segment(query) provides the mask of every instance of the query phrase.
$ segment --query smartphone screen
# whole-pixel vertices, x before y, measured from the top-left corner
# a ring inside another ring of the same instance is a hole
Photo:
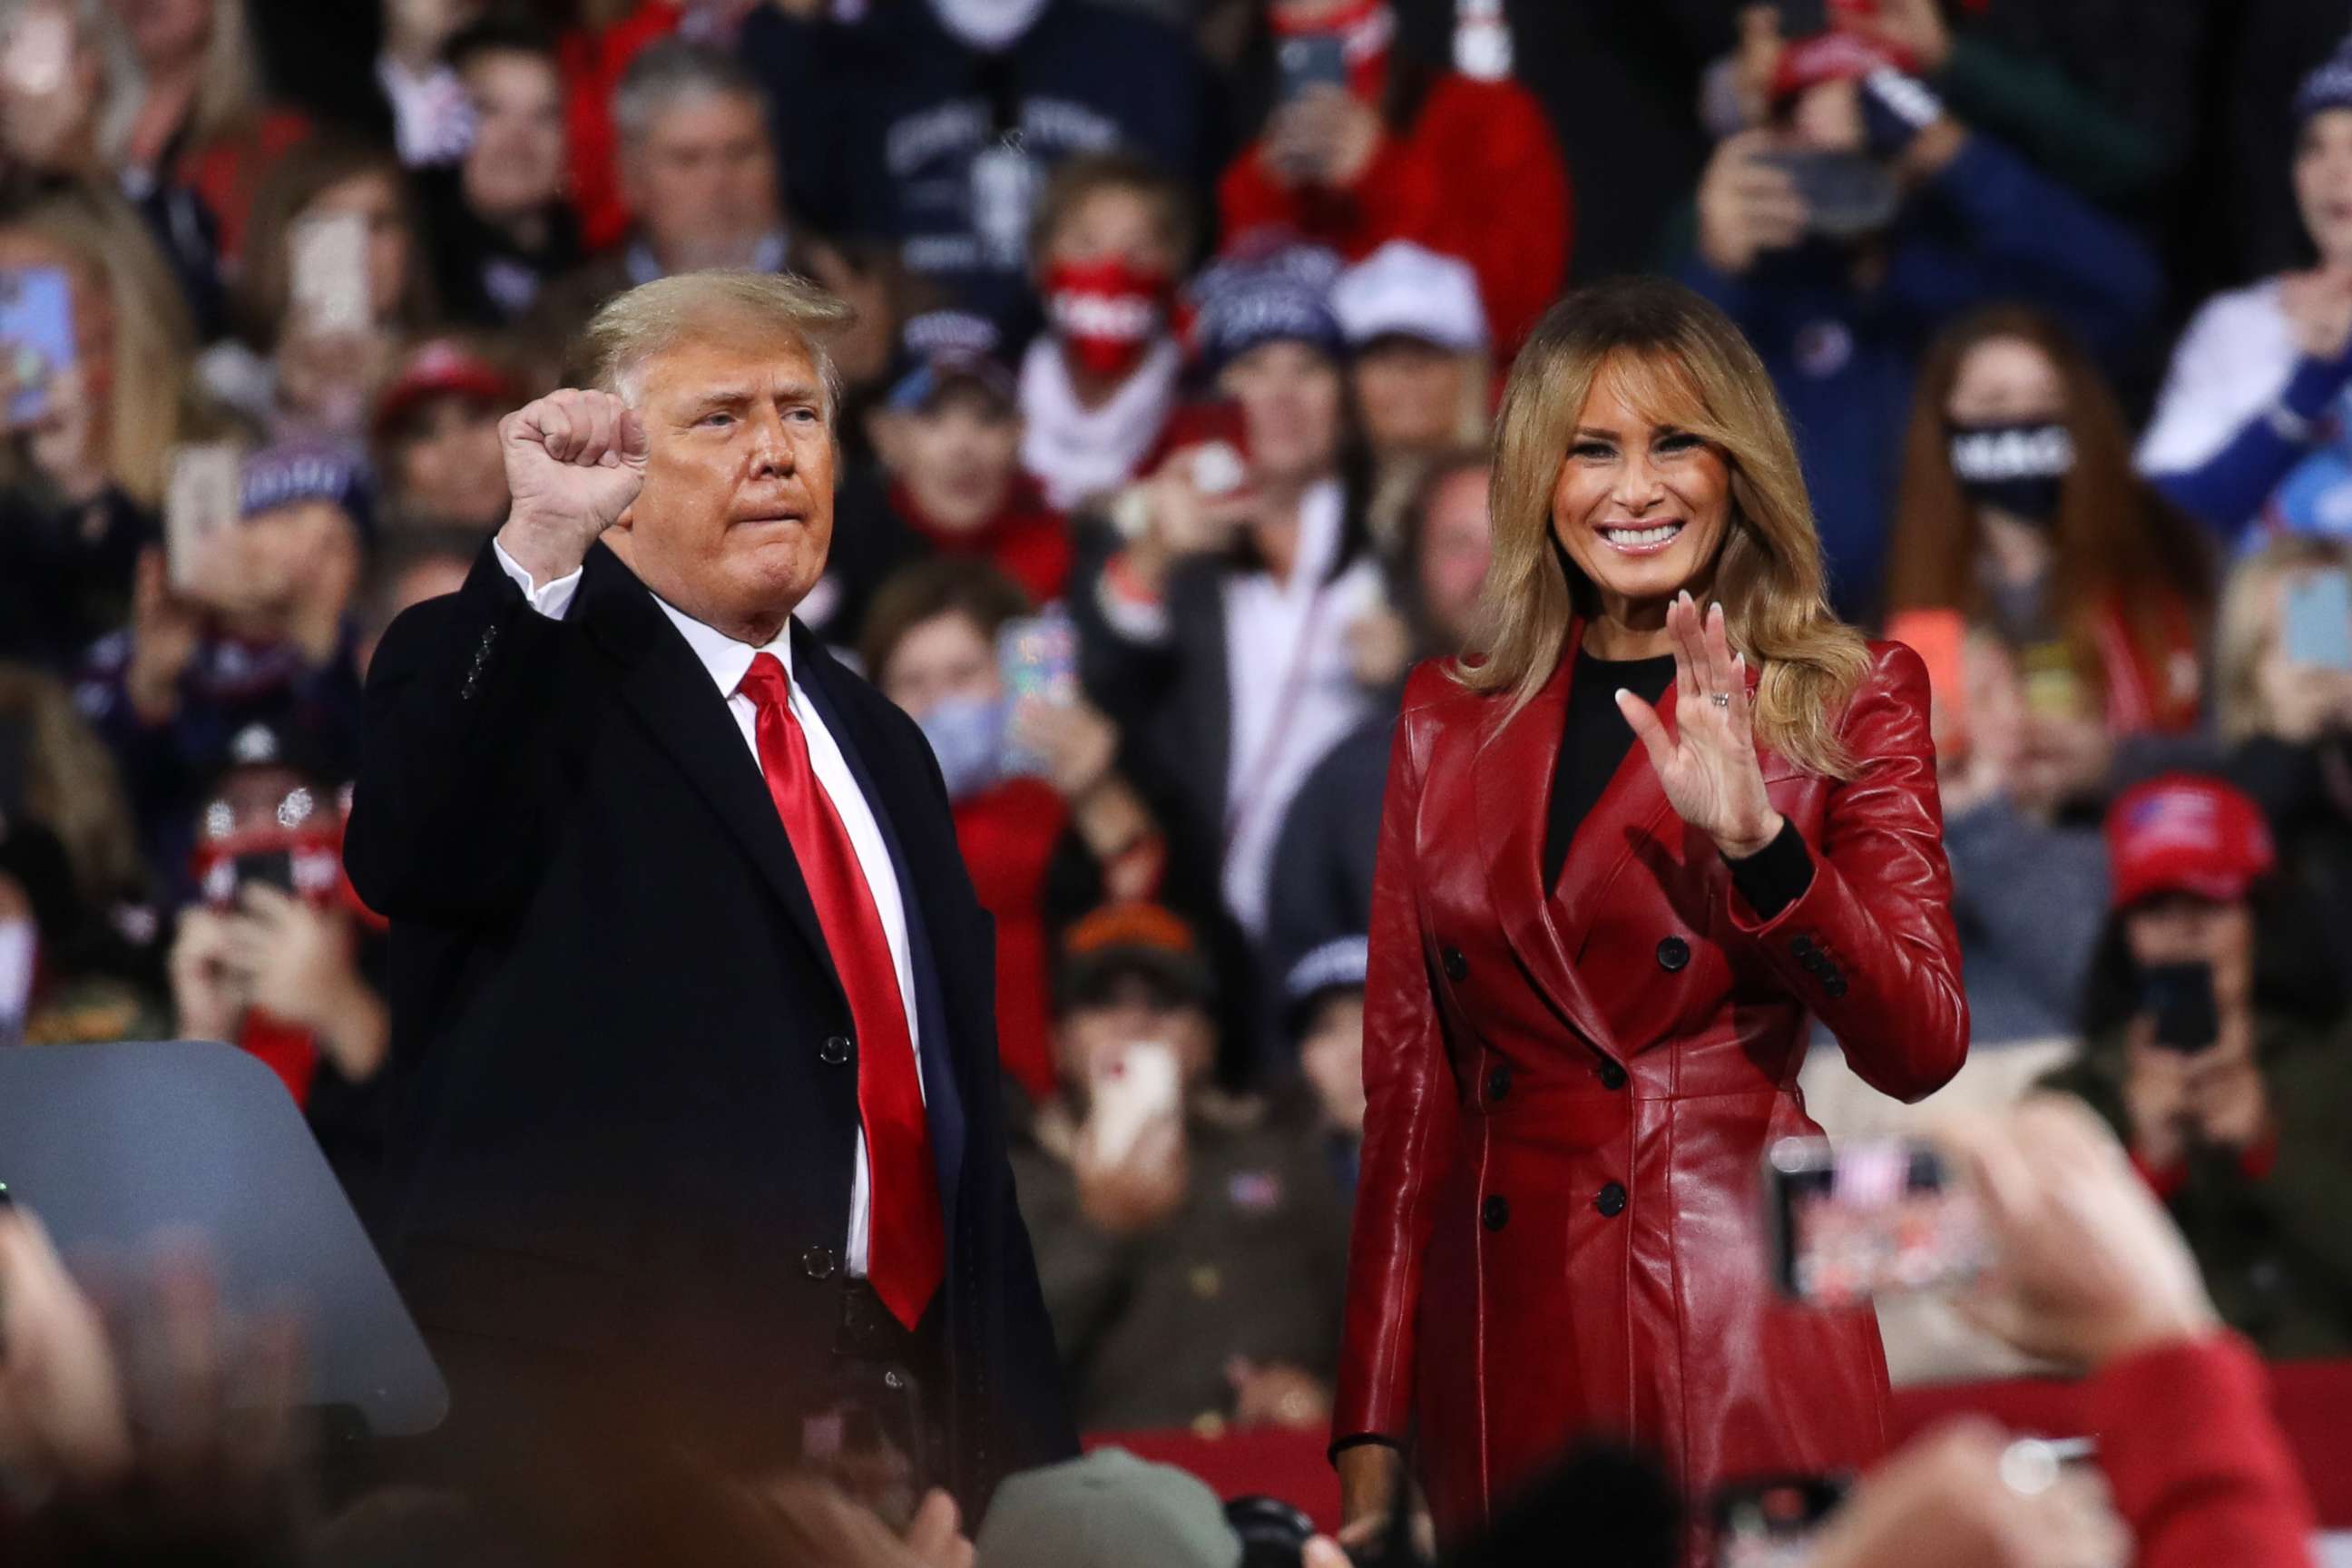
[[[0,271],[0,342],[8,356],[9,381],[15,389],[8,410],[11,423],[20,426],[40,420],[47,411],[50,381],[75,364],[76,345],[70,282],[62,268],[39,268]]]
[[[1107,1165],[1123,1161],[1145,1129],[1156,1118],[1175,1113],[1181,1104],[1181,1087],[1176,1047],[1163,1042],[1143,1041],[1130,1045],[1105,1074],[1093,1084],[1095,1155]]]
[[[1286,102],[1316,86],[1345,87],[1349,79],[1342,40],[1335,34],[1318,34],[1284,40],[1277,50],[1282,98]]]
[[[1000,675],[1009,700],[1017,706],[1034,700],[1064,707],[1079,700],[1076,628],[1066,615],[1050,607],[1045,615],[1010,619],[998,628],[997,647]],[[1051,773],[1050,760],[1008,734],[1004,750],[1004,767],[1010,774],[1044,777]]]
[[[2218,1014],[2210,963],[2190,963],[2151,966],[2141,971],[2141,1005],[2154,1022],[2154,1044],[2166,1048],[2191,1055],[2211,1048],[2218,1037]]]
[[[1877,1295],[1926,1289],[1969,1278],[1982,1269],[1989,1255],[1975,1199],[1950,1181],[1940,1152],[1916,1139],[1858,1140],[1835,1148],[1822,1138],[1788,1138],[1776,1142],[1768,1154],[1766,1174],[1776,1278],[1783,1293],[1819,1306],[1856,1306]]]
[[[1854,237],[1882,229],[1895,217],[1902,195],[1891,170],[1878,161],[1862,153],[1809,150],[1782,150],[1759,153],[1759,161],[1786,172],[1806,208],[1810,231],[1833,238]]]
[[[1716,1568],[1801,1568],[1811,1560],[1815,1533],[1843,1499],[1847,1485],[1839,1478],[1794,1475],[1723,1486],[1713,1496],[1710,1510],[1715,1524]]]
[[[0,73],[9,89],[26,97],[42,97],[66,87],[71,67],[74,39],[72,19],[62,9],[26,9],[5,29],[5,43],[0,43]]]
[[[224,443],[202,443],[173,447],[171,455],[166,485],[164,528],[167,574],[173,588],[184,595],[196,591],[204,579],[207,554],[239,519],[243,458],[236,447]]]
[[[292,303],[305,328],[317,332],[364,331],[374,324],[368,265],[369,219],[356,213],[330,213],[301,219],[292,234],[290,265]]]
[[[2283,626],[2285,652],[2291,663],[2340,671],[2352,671],[2352,582],[2341,569],[2325,569],[2302,574],[2288,581],[2284,598]]]
[[[295,876],[292,853],[287,849],[238,856],[236,860],[236,883],[238,888],[255,884],[268,886],[289,895],[295,893]]]
[[[801,1462],[804,1470],[831,1481],[848,1497],[870,1510],[896,1532],[905,1533],[931,1483],[923,1436],[921,1386],[905,1368],[845,1362],[833,1372],[822,1396],[802,1421]]]

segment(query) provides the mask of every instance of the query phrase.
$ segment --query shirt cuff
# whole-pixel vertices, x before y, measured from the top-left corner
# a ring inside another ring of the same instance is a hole
[[[1815,869],[1810,852],[1794,823],[1784,819],[1783,827],[1764,848],[1744,858],[1725,858],[1736,887],[1761,923],[1767,923],[1806,894]]]
[[[531,609],[551,619],[562,620],[581,582],[584,568],[578,568],[541,586],[534,586],[530,574],[510,556],[494,536],[491,542],[495,557],[500,567],[521,589]]]

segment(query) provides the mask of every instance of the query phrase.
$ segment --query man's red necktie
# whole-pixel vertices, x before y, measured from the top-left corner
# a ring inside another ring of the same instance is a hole
[[[870,1176],[869,1282],[904,1326],[913,1330],[944,1276],[944,1226],[915,1055],[893,958],[876,900],[840,816],[812,770],[805,732],[789,705],[789,677],[773,654],[758,654],[738,689],[755,703],[757,747],[761,767],[808,888],[852,1014],[858,1068],[858,1099]]]

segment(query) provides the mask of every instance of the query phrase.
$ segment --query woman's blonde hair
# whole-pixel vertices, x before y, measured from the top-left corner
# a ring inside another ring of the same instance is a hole
[[[1804,769],[1831,777],[1849,777],[1853,766],[1834,729],[1868,665],[1864,639],[1828,609],[1820,545],[1788,423],[1759,359],[1728,318],[1692,290],[1658,279],[1619,279],[1583,289],[1553,305],[1517,355],[1501,405],[1492,489],[1493,555],[1481,602],[1481,662],[1456,664],[1455,678],[1475,690],[1509,693],[1505,722],[1537,695],[1556,669],[1572,616],[1597,611],[1597,589],[1555,542],[1552,499],[1573,431],[1591,389],[1605,374],[1649,419],[1700,437],[1729,467],[1732,513],[1706,592],[1724,605],[1729,644],[1761,673],[1754,726],[1759,741]]]
[[[2222,741],[2234,745],[2269,731],[2275,721],[2260,685],[2260,668],[2272,651],[2281,626],[2280,591],[2288,578],[2304,572],[2352,567],[2352,553],[2338,541],[2305,535],[2284,535],[2235,564],[2225,581],[2215,623],[2213,711],[2216,728]]]
[[[66,687],[58,679],[26,665],[0,660],[0,719],[23,726],[25,744],[24,810],[26,816],[49,827],[65,849],[79,892],[86,902],[100,907],[140,892],[145,878],[134,822],[110,752],[79,713]]]
[[[262,86],[246,0],[213,0],[213,17],[185,132],[185,145],[198,148],[245,127],[262,107]],[[110,166],[119,163],[144,98],[146,83],[122,29],[118,25],[97,34],[108,46],[109,100],[100,114],[100,141]]]
[[[126,496],[146,509],[157,508],[163,500],[169,450],[176,443],[213,433],[193,387],[194,331],[179,286],[137,212],[111,191],[77,185],[45,195],[5,223],[5,231],[58,251],[79,291],[104,289],[113,325],[106,353],[111,366],[107,413],[109,477]],[[25,464],[10,454],[11,479]],[[80,352],[85,363],[100,352],[92,345]]]

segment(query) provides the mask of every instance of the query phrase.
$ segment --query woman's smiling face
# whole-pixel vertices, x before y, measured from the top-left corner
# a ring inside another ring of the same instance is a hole
[[[1570,436],[1552,500],[1552,531],[1570,560],[1594,584],[1614,619],[1633,605],[1663,605],[1684,588],[1698,595],[1711,577],[1727,528],[1731,507],[1731,468],[1721,453],[1702,437],[1655,411],[1640,406],[1614,365],[1601,367]]]

